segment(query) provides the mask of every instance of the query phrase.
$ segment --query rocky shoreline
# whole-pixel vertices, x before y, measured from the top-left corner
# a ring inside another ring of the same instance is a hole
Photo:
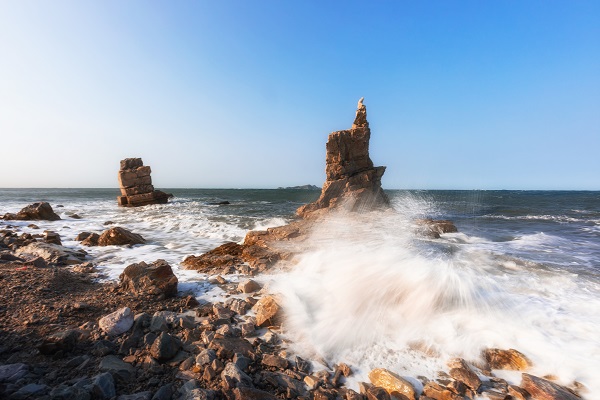
[[[100,272],[85,250],[89,246],[132,246],[145,244],[144,238],[122,227],[113,226],[102,232],[82,232],[77,236],[81,249],[63,248],[59,234],[49,231],[34,235],[21,232],[10,220],[31,220],[42,226],[44,221],[59,218],[48,203],[35,203],[14,214],[4,214],[0,234],[0,399],[102,399],[132,400],[203,399],[425,399],[579,399],[587,393],[584,386],[576,382],[568,387],[557,385],[555,377],[537,377],[527,373],[532,364],[525,354],[513,349],[484,349],[478,360],[453,359],[435,376],[400,376],[389,370],[377,368],[368,373],[369,382],[360,382],[352,388],[345,386],[352,378],[354,367],[340,362],[329,366],[322,360],[309,360],[292,353],[285,337],[285,310],[278,294],[261,285],[257,275],[277,269],[293,268],[295,255],[306,249],[308,236],[319,220],[333,213],[392,212],[380,181],[386,167],[374,167],[368,153],[370,132],[361,98],[352,129],[331,133],[327,147],[327,178],[318,201],[299,208],[299,219],[285,226],[247,233],[244,243],[227,243],[200,255],[187,257],[180,266],[215,276],[211,283],[220,287],[224,293],[223,299],[200,302],[192,295],[178,291],[178,281],[170,265],[163,260],[141,260],[126,267],[117,282],[98,282]],[[151,184],[140,159],[128,159],[120,168],[128,174],[135,169],[144,169],[131,182],[121,183],[125,196],[138,196],[137,191],[153,192]],[[452,221],[414,220],[414,233],[431,238],[457,230]],[[513,385],[495,375],[496,370],[522,371],[520,385]],[[414,347],[428,357],[428,348]]]

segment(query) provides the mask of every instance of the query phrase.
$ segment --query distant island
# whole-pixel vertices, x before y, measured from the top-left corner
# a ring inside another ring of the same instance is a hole
[[[314,185],[307,184],[307,185],[296,186],[288,187],[278,187],[278,189],[293,190],[320,190],[321,188]]]

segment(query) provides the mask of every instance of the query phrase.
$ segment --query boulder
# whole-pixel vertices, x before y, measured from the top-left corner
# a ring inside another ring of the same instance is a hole
[[[66,330],[54,333],[45,338],[39,348],[40,353],[48,355],[49,354],[53,354],[59,351],[65,351],[63,352],[71,351],[75,346],[80,336],[80,331],[73,329]]]
[[[524,355],[518,351],[513,349],[505,350],[494,348],[490,349],[483,350],[483,355],[491,369],[516,370],[525,370],[532,366],[531,361]]]
[[[14,252],[18,256],[30,260],[40,257],[49,264],[64,265],[70,265],[79,264],[85,260],[85,252],[81,251],[75,251],[59,245],[49,243],[37,242],[32,242],[25,246],[19,248]]]
[[[181,347],[181,342],[176,338],[163,331],[153,343],[151,347],[150,352],[153,358],[160,362],[164,362],[169,360],[173,358],[178,352]]]
[[[523,373],[520,387],[529,393],[532,399],[541,400],[582,400],[577,396],[566,388],[548,380],[525,373]]]
[[[379,368],[371,371],[368,375],[371,382],[374,386],[384,388],[391,396],[400,395],[410,400],[415,400],[416,396],[415,388],[413,387],[411,383],[398,375],[386,369]]]
[[[323,210],[338,208],[343,208],[349,211],[366,211],[376,208],[388,208],[390,203],[388,198],[381,188],[381,179],[385,171],[385,167],[374,167],[369,155],[370,128],[367,119],[366,108],[361,97],[358,103],[355,120],[351,129],[334,132],[330,134],[326,146],[326,181],[323,186],[320,197],[317,201],[300,207],[297,211],[298,216],[310,219],[318,217],[323,214]]]
[[[452,378],[465,384],[474,391],[478,390],[481,384],[481,380],[478,376],[468,364],[462,359],[457,358],[449,361],[448,365],[450,369],[449,374]]]
[[[242,293],[252,293],[257,291],[261,289],[260,285],[255,281],[251,279],[241,281],[238,286],[238,290]]]
[[[234,383],[236,387],[253,387],[252,380],[249,376],[245,373],[233,362],[226,363],[226,365],[221,374],[221,380],[225,381],[230,378]]]
[[[88,235],[84,235],[85,237],[81,240],[81,244],[84,246],[98,246],[98,240],[100,239],[100,235],[94,232],[95,233],[91,233]],[[83,232],[86,233],[90,233],[88,232]]]
[[[103,317],[99,321],[99,325],[100,329],[106,333],[111,336],[117,336],[128,331],[133,325],[134,321],[134,315],[129,307],[125,307]]]
[[[46,243],[56,244],[57,245],[62,246],[62,244],[61,239],[59,234],[55,232],[46,230],[45,232],[44,230],[43,238]]]
[[[127,245],[144,244],[145,242],[144,238],[141,235],[133,233],[126,229],[119,227],[112,227],[101,234],[98,239],[98,246],[121,245]]]
[[[267,295],[262,298],[254,305],[253,310],[256,314],[256,326],[262,326],[277,325],[280,323],[281,315],[281,308],[278,304],[273,296]]]
[[[49,203],[45,202],[37,202],[23,208],[23,209],[16,214],[5,214],[4,219],[7,220],[42,220],[55,221],[61,219],[53,210]]]
[[[154,204],[165,204],[172,195],[158,190],[155,190],[151,179],[151,167],[143,165],[141,158],[128,158],[120,161],[120,169],[118,174],[118,178],[121,192],[121,196],[116,197],[120,206],[134,207]]]
[[[149,265],[144,262],[136,263],[127,266],[119,278],[121,287],[123,289],[138,295],[142,294],[163,295],[166,297],[174,297],[177,293],[178,279],[174,274],[171,267],[166,261],[159,259]]]
[[[240,244],[230,242],[222,245],[208,252],[198,256],[189,256],[185,258],[181,264],[183,268],[196,270],[203,273],[215,274],[218,273],[229,273],[241,270],[245,266],[253,269],[254,273],[262,272],[273,265],[280,259],[280,255],[276,252],[256,245]]]
[[[93,381],[91,389],[92,394],[95,399],[105,400],[111,399],[116,396],[116,392],[114,380],[111,374],[106,372],[96,376]]]

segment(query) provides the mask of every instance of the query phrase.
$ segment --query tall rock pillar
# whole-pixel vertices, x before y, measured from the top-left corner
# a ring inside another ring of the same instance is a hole
[[[385,167],[374,167],[369,155],[370,128],[367,119],[366,107],[361,97],[358,103],[355,119],[351,129],[334,132],[329,135],[326,147],[326,181],[323,186],[320,198],[315,202],[302,206],[297,210],[297,214],[304,218],[314,218],[322,214],[324,210],[342,207],[350,211],[366,211],[376,208],[389,207],[389,200],[381,187],[381,179],[385,171]]]

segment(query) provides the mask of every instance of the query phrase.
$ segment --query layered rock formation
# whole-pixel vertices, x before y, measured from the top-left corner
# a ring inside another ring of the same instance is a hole
[[[42,220],[55,221],[61,219],[53,210],[49,203],[45,202],[38,202],[29,205],[25,207],[20,211],[16,214],[8,213],[3,216],[3,219],[8,220]]]
[[[172,195],[158,190],[155,190],[151,180],[151,168],[148,166],[144,166],[141,158],[128,158],[120,161],[119,180],[121,195],[117,198],[119,206],[127,206],[134,207],[155,204],[165,204]]]
[[[351,129],[334,132],[330,134],[326,146],[326,181],[323,186],[320,198],[315,202],[302,206],[297,210],[297,214],[304,218],[314,218],[321,214],[320,210],[342,207],[351,211],[360,211],[389,206],[389,200],[381,188],[381,179],[385,171],[385,167],[374,167],[369,155],[370,128],[367,119],[366,108],[361,97],[358,103],[355,120]]]

